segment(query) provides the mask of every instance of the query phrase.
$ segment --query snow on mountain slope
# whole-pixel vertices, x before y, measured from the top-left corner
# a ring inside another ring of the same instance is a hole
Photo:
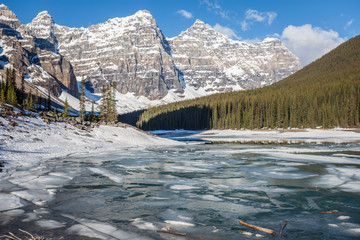
[[[59,80],[68,90],[72,95],[77,96],[78,92],[75,76],[77,80],[85,78],[87,82],[88,96],[98,101],[102,86],[115,82],[117,91],[119,113],[128,112],[170,102],[199,97],[215,93],[256,88],[271,84],[295,72],[301,68],[299,60],[277,39],[266,39],[262,42],[251,44],[233,40],[222,34],[217,32],[210,26],[198,20],[188,29],[176,37],[168,39],[163,35],[151,13],[145,10],[141,10],[128,17],[108,19],[108,21],[84,28],[73,28],[57,25],[48,12],[44,11],[38,14],[33,21],[25,26],[13,20],[13,16],[9,14],[3,14],[3,18],[10,18],[9,25],[16,26],[15,30],[20,28],[32,38],[29,44],[38,51],[37,57],[45,71]],[[57,96],[61,95],[61,88],[55,91]]]

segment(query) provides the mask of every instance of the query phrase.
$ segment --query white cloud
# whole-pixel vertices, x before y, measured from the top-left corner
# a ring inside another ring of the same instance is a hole
[[[278,15],[274,12],[267,12],[266,14],[268,18],[268,24],[271,25],[273,21],[277,16]]]
[[[189,12],[185,10],[180,10],[178,11],[177,12],[177,13],[188,19],[193,18],[193,17],[192,13]]]
[[[247,31],[249,28],[249,24],[244,20],[240,23],[241,25],[241,27],[243,31]]]
[[[347,23],[344,27],[345,31],[348,27],[350,27],[354,21],[354,19],[351,19],[351,20],[347,22]]]
[[[231,38],[234,39],[240,40],[242,38],[236,35],[235,31],[228,27],[223,26],[217,23],[212,28],[216,31],[225,35],[226,35]]]
[[[290,25],[284,29],[282,34],[281,39],[288,48],[297,56],[298,56],[303,66],[307,65],[323,55],[333,49],[346,40],[346,39],[339,37],[339,34],[335,31],[330,29],[329,31],[324,30],[318,27],[314,27],[310,24],[306,24],[301,26],[294,26]]]
[[[259,22],[261,22],[265,20],[264,14],[259,13],[257,10],[249,9],[248,9],[245,14],[245,19],[252,20]]]
[[[255,22],[267,22],[268,25],[271,25],[276,17],[277,17],[277,13],[271,11],[269,12],[260,12],[256,10],[252,9],[248,9],[245,13],[245,19],[240,23],[243,31],[245,31],[249,30],[251,25]]]
[[[214,0],[214,2],[212,2],[209,0],[202,0],[199,2],[206,5],[208,10],[215,12],[215,14],[219,15],[223,18],[225,19],[229,19],[228,12],[222,9],[223,8],[219,5],[217,0]]]

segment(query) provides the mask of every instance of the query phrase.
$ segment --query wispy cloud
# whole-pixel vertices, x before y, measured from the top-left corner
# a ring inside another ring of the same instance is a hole
[[[249,30],[251,25],[255,22],[267,22],[268,25],[271,25],[276,17],[277,17],[277,13],[271,11],[269,12],[260,12],[256,10],[252,9],[248,9],[245,13],[245,18],[244,20],[240,22],[242,30],[245,31]]]
[[[188,19],[193,18],[193,17],[192,13],[189,12],[185,10],[180,10],[178,11],[177,12],[177,13]]]
[[[226,35],[231,38],[234,39],[240,40],[242,38],[238,36],[234,30],[228,27],[223,26],[217,23],[212,27],[215,31],[216,31],[225,35]]]
[[[221,16],[222,18],[229,19],[228,13],[229,12],[225,10],[219,5],[217,0],[212,1],[208,0],[200,0],[200,4],[201,3],[207,6],[207,9],[214,12],[216,14]]]
[[[299,57],[302,65],[304,66],[310,63],[316,59],[320,57],[334,48],[346,40],[345,38],[340,38],[338,32],[331,30],[324,30],[319,27],[314,27],[310,24],[306,24],[301,26],[294,26],[290,25],[284,29],[282,34],[281,39],[284,43],[295,55]]]
[[[352,20],[348,21],[344,27],[345,31],[348,27],[350,27],[354,21],[354,19],[350,19]]]

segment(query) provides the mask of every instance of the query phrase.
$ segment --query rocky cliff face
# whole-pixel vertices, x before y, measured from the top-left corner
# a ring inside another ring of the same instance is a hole
[[[189,29],[183,32],[178,36],[169,40],[170,45],[174,61],[179,69],[183,73],[185,81],[188,85],[196,89],[203,89],[207,92],[219,92],[236,90],[241,89],[250,89],[260,87],[271,84],[293,73],[301,68],[298,58],[291,53],[278,39],[266,39],[260,43],[248,44],[244,42],[231,40],[226,36],[215,31],[208,25],[198,19]]]
[[[0,57],[0,69],[2,69],[2,74],[4,77],[6,68],[15,68],[18,81],[21,77],[22,72],[30,88],[37,89],[45,96],[50,88],[52,95],[58,97],[64,89],[77,97],[78,91],[76,78],[73,72],[71,64],[62,56],[57,53],[52,49],[40,48],[38,43],[44,39],[35,37],[34,36],[31,29],[21,23],[13,12],[8,9],[5,5],[1,4],[0,7],[0,46],[1,50]],[[41,46],[45,45],[41,42]]]
[[[76,76],[85,76],[91,83],[95,92],[100,92],[101,86],[108,83],[115,82],[120,93],[133,93],[137,96],[145,96],[151,100],[162,99],[170,92],[172,101],[187,98],[191,98],[219,92],[256,88],[271,84],[295,72],[301,68],[299,60],[278,39],[266,39],[262,42],[251,44],[233,40],[215,31],[208,25],[197,19],[193,26],[176,37],[171,39],[166,39],[157,25],[154,19],[148,11],[140,11],[132,16],[111,19],[106,22],[85,28],[71,28],[55,25],[54,34],[58,42],[58,51],[73,63]],[[45,28],[52,29],[52,22],[48,21]]]
[[[152,100],[155,99],[160,99],[167,95],[169,89],[177,89],[181,91],[182,87],[179,76],[179,72],[173,61],[167,41],[151,15],[148,11],[139,11],[135,15],[128,17],[111,19],[104,23],[91,26],[87,28],[70,28],[56,25],[55,30],[55,35],[59,44],[58,47],[60,53],[70,60],[74,67],[75,75],[85,77],[93,86],[94,92],[100,92],[102,85],[115,82],[117,90],[121,93],[125,94],[129,92],[134,93],[138,96],[145,96]]]
[[[148,11],[140,11],[129,17],[111,19],[105,22],[85,28],[71,28],[57,25],[47,11],[42,12],[30,23],[25,26],[20,23],[12,12],[7,10],[1,12],[0,26],[2,30],[2,42],[6,38],[18,39],[12,44],[19,44],[18,50],[25,51],[16,57],[19,67],[25,61],[26,71],[30,72],[29,67],[41,69],[56,81],[60,88],[55,92],[59,92],[64,87],[74,95],[78,94],[75,77],[87,79],[87,87],[96,93],[101,92],[101,87],[105,84],[116,83],[119,101],[119,112],[126,112],[153,105],[157,105],[175,101],[207,95],[213,93],[255,88],[271,84],[293,73],[301,68],[299,60],[278,39],[266,39],[262,42],[251,44],[233,40],[215,31],[208,25],[198,20],[188,29],[172,39],[166,39],[157,25],[155,20]],[[6,8],[3,4],[1,8]]]

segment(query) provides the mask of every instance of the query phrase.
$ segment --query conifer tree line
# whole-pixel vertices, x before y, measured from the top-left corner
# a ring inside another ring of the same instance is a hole
[[[149,109],[140,116],[137,126],[145,130],[166,129],[237,129],[244,128],[248,129],[275,128],[313,128],[320,126],[325,128],[336,127],[360,127],[360,35],[344,43],[326,55],[289,77],[270,86],[259,89],[213,95],[194,100],[189,100]]]
[[[117,122],[118,114],[117,115],[116,102],[116,87],[114,81],[112,84],[104,85],[102,86],[101,97],[101,101],[98,107],[98,109],[100,113],[100,117],[101,121],[106,122]]]
[[[34,97],[33,93],[31,91],[27,93],[25,91],[25,81],[24,74],[22,74],[20,87],[17,86],[16,81],[16,74],[15,69],[9,70],[11,69],[6,69],[6,80],[0,82],[0,105],[8,104],[17,107],[24,109],[29,111],[34,110],[39,108],[39,95],[37,90]]]
[[[16,78],[16,74],[15,69],[6,69],[6,80],[0,80],[0,105],[8,104],[25,110],[32,111],[42,108],[39,102],[39,94],[37,90],[34,96],[31,90],[27,93],[25,91],[25,79],[24,74],[22,74],[20,86],[17,86],[15,78]],[[117,122],[118,116],[116,106],[116,92],[115,83],[102,86],[101,102],[98,107],[100,120],[106,122]],[[85,106],[86,102],[85,91],[85,81],[83,77],[80,83],[79,88],[79,116],[82,122],[86,119],[93,122],[99,120],[95,113],[94,103],[92,103],[92,109],[90,114],[86,115]],[[70,117],[68,100],[66,99],[64,103],[64,108],[62,116],[64,118]],[[51,108],[51,101],[50,90],[45,103],[46,107],[49,111]],[[56,109],[54,109],[54,113],[56,116]],[[50,88],[50,82],[49,84],[49,90]]]

